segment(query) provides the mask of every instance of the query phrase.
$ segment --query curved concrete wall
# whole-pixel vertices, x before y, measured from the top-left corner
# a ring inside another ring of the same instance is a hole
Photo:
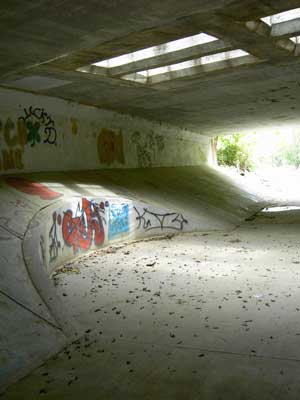
[[[51,275],[56,268],[85,252],[115,243],[158,235],[184,232],[232,229],[246,217],[254,213],[263,206],[259,200],[237,187],[229,180],[208,167],[201,167],[140,169],[95,171],[88,174],[81,172],[3,176],[0,180],[0,278],[1,341],[0,356],[1,361],[0,388],[24,375],[75,337],[84,332],[78,322],[72,319],[61,298],[57,298]]]
[[[83,253],[120,242],[134,240],[161,235],[195,231],[204,228],[211,229],[213,225],[204,219],[197,219],[186,213],[182,214],[175,211],[158,208],[148,204],[117,196],[106,195],[99,197],[68,197],[39,211],[31,220],[23,240],[23,255],[30,278],[49,311],[56,325],[60,327],[67,336],[74,337],[74,333],[79,334],[84,333],[75,321],[70,319],[70,315],[62,300],[57,298],[53,284],[50,278],[53,272],[64,263],[73,259]],[[217,229],[219,225],[215,224],[213,228]]]
[[[57,352],[73,338],[83,333],[79,323],[72,319],[62,299],[58,298],[50,276],[56,268],[85,252],[119,242],[154,236],[184,232],[232,229],[246,217],[256,212],[262,205],[260,201],[206,165],[210,152],[210,138],[180,128],[48,97],[4,89],[0,89],[0,211],[0,365],[0,387],[7,385],[28,372],[51,355]]]

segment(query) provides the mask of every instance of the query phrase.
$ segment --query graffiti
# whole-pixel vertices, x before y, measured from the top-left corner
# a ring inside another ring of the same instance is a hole
[[[27,139],[31,146],[32,148],[36,143],[40,143],[41,139],[39,132],[40,124],[37,122],[33,123],[30,121],[29,121],[25,123],[28,130],[28,134]]]
[[[32,147],[37,143],[41,143],[40,128],[44,129],[43,130],[44,138],[43,142],[50,144],[57,144],[57,134],[54,121],[50,115],[44,111],[44,108],[40,108],[38,107],[34,108],[31,106],[28,108],[24,108],[24,112],[25,116],[19,117],[19,120],[24,121],[25,125],[27,129],[27,140]]]
[[[9,118],[8,118],[4,126],[4,138],[6,143],[9,148],[11,148],[17,145],[17,135],[11,135],[11,131],[14,130],[15,126],[15,125],[11,119]]]
[[[5,180],[6,183],[16,189],[24,193],[29,194],[34,196],[38,196],[43,200],[54,200],[64,195],[62,194],[54,191],[43,184],[25,179],[26,178],[16,177],[7,177]]]
[[[52,214],[53,222],[49,232],[50,245],[49,246],[50,261],[52,261],[56,259],[58,255],[58,252],[61,247],[61,243],[58,239],[57,230],[57,225],[61,225],[61,215],[60,215],[55,212]]]
[[[45,241],[43,235],[41,235],[40,238],[40,248],[42,261],[43,265],[46,265],[45,252]]]
[[[144,208],[140,212],[135,206],[134,209],[137,215],[135,219],[139,222],[137,229],[141,227],[146,231],[157,229],[161,230],[168,229],[176,230],[180,231],[183,230],[185,224],[188,224],[188,221],[184,218],[182,214],[178,213],[159,213],[150,211],[146,208]]]
[[[123,233],[127,233],[129,230],[128,213],[129,209],[128,204],[110,204],[109,213],[109,239],[112,239],[119,235]]]
[[[82,198],[81,205],[79,202],[76,210],[75,217],[72,210],[67,210],[64,214],[62,225],[62,230],[64,241],[70,247],[72,247],[75,254],[78,250],[85,251],[89,249],[93,243],[97,246],[103,245],[104,239],[104,227],[103,223],[107,223],[104,217],[105,213],[104,208],[108,206],[108,203],[102,203],[98,204],[94,201],[90,201],[86,198]]]
[[[23,152],[19,149],[13,150],[9,150],[3,149],[5,150],[2,150],[1,168],[0,169],[6,170],[15,169],[23,169],[24,167],[22,160],[22,158]]]
[[[77,135],[78,131],[78,123],[77,119],[73,118],[70,119],[71,123],[71,131],[73,135]]]
[[[26,129],[25,125],[23,121],[18,121],[17,125],[17,129],[15,133],[16,126],[12,120],[9,117],[4,124],[0,121],[0,132],[4,131],[3,132],[4,144],[8,147],[5,149],[1,148],[0,159],[0,170],[20,169],[24,168],[22,157],[23,157],[24,147],[26,143]]]
[[[99,133],[97,146],[98,150],[98,156],[101,163],[109,165],[115,162],[122,164],[125,162],[124,158],[123,143],[123,139],[122,132],[117,133],[114,131],[109,129],[103,128]]]
[[[158,161],[158,157],[165,147],[164,140],[163,136],[159,135],[155,135],[152,130],[149,135],[145,135],[143,139],[140,132],[137,131],[132,134],[131,139],[136,148],[137,155],[138,161],[138,167],[152,167],[154,163]]]

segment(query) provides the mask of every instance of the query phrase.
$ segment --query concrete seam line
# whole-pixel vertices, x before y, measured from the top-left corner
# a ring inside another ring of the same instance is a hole
[[[18,233],[6,227],[7,226],[0,225],[0,227],[7,231],[7,232],[11,234],[17,238],[21,239],[22,241],[24,236],[22,234],[18,234]]]
[[[54,324],[50,321],[45,318],[32,310],[17,300],[0,289],[0,293],[11,300],[12,301],[20,306],[37,317],[41,319],[51,326],[58,330],[62,331],[62,328]]]

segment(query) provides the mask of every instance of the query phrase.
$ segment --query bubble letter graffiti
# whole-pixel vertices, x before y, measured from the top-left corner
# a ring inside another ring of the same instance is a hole
[[[64,240],[67,245],[74,248],[73,249],[75,253],[79,250],[84,251],[89,250],[93,241],[96,246],[102,245],[104,241],[104,228],[101,213],[102,209],[99,204],[88,200],[86,198],[82,198],[82,204],[79,203],[74,218],[72,210],[67,210],[64,214],[62,225],[62,231]]]

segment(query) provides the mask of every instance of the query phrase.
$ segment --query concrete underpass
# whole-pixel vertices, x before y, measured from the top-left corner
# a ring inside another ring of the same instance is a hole
[[[300,229],[300,199],[269,196],[221,173],[215,166],[216,153],[211,141],[215,136],[299,124],[299,62],[300,1],[218,0],[98,2],[18,1],[0,3],[0,380],[0,398],[7,399],[200,399],[218,400],[237,399],[300,399],[300,281],[299,237]],[[272,207],[284,207],[278,213]]]

